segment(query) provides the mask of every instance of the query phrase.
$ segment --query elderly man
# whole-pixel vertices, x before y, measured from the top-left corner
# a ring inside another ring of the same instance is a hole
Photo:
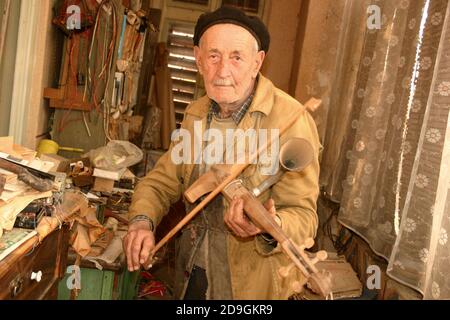
[[[201,121],[203,129],[236,130],[280,128],[292,112],[305,107],[275,86],[259,72],[269,47],[270,37],[266,28],[259,19],[247,16],[239,10],[227,7],[223,7],[214,12],[202,15],[196,26],[194,40],[195,56],[198,68],[204,79],[207,95],[190,104],[186,110],[182,127],[193,134],[194,122]],[[296,269],[286,278],[280,278],[277,272],[280,267],[288,265],[289,261],[281,250],[280,245],[263,230],[259,229],[245,216],[242,199],[233,199],[229,204],[220,194],[211,202],[181,231],[176,241],[175,299],[286,299],[292,294],[291,283],[302,276]],[[144,263],[155,244],[154,230],[173,203],[177,201],[196,179],[210,168],[208,163],[195,164],[195,162],[175,164],[171,156],[175,143],[172,143],[170,150],[159,160],[155,167],[137,186],[130,209],[131,222],[128,233],[124,240],[129,270],[138,270]],[[259,199],[288,236],[297,244],[303,243],[306,238],[315,236],[317,227],[316,201],[319,193],[318,181],[319,169],[318,155],[321,147],[314,121],[307,111],[303,111],[292,127],[280,139],[282,143],[292,137],[300,137],[310,141],[315,153],[314,160],[303,172],[288,172],[271,188],[262,194]],[[250,165],[240,176],[248,188],[259,185],[266,177],[261,172],[261,165]],[[195,206],[185,203],[188,212]]]

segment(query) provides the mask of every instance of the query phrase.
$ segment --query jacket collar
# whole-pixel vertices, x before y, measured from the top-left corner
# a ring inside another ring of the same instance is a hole
[[[269,115],[272,109],[274,101],[274,85],[270,80],[266,78],[260,73],[258,82],[254,97],[252,103],[249,108],[248,113],[260,112],[264,114],[265,116]],[[190,107],[186,111],[186,113],[197,117],[202,118],[206,117],[208,113],[210,107],[211,101],[207,96],[203,96],[203,97],[192,103]]]
[[[251,105],[249,109],[249,113],[257,112],[261,112],[266,116],[268,116],[272,110],[274,102],[274,86],[272,82],[261,74],[259,74],[259,79],[257,87],[255,92],[255,96]]]

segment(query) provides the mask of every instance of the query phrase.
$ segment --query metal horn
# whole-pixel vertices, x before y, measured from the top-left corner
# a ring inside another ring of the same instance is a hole
[[[280,152],[280,165],[287,171],[291,171],[300,172],[308,166],[312,161],[314,156],[314,152],[312,147],[310,143],[306,140],[302,138],[291,138],[281,147]]]
[[[273,185],[279,181],[284,173],[289,171],[292,172],[300,172],[306,168],[312,161],[314,157],[314,151],[312,146],[306,139],[300,138],[291,138],[283,144],[280,150],[279,158],[280,168],[276,174],[270,176],[258,186],[252,190],[252,192],[256,198]]]

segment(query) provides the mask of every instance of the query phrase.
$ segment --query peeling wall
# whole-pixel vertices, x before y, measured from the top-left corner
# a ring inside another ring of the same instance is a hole
[[[302,0],[277,0],[271,2],[270,12],[267,21],[267,26],[271,35],[271,45],[262,70],[263,74],[271,80],[279,88],[289,93],[291,78],[291,72],[294,60],[296,44],[300,10]]]
[[[310,85],[316,77],[320,77],[316,68],[319,59],[323,56],[321,50],[321,40],[324,36],[328,36],[330,31],[328,23],[329,17],[328,18],[330,4],[331,5],[337,1],[327,0],[315,0],[309,4],[307,20],[304,32],[304,37],[302,47],[306,50],[296,53],[301,56],[301,58],[297,75],[295,91],[294,96],[301,101],[308,99],[312,95],[318,93]],[[326,81],[322,74],[322,83]]]

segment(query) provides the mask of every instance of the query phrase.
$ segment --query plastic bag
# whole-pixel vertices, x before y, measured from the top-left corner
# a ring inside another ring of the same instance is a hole
[[[104,147],[93,150],[86,154],[90,159],[92,165],[97,168],[114,171],[119,170],[130,167],[140,162],[143,158],[143,154],[142,150],[135,145],[127,141],[112,140]]]

